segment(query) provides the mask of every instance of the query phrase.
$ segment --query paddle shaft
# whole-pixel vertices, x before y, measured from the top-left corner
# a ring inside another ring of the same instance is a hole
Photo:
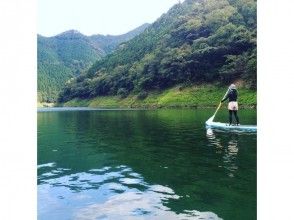
[[[215,116],[217,113],[222,104],[222,102],[220,102],[213,116]]]
[[[220,102],[213,116],[213,118],[214,118],[222,104],[222,102]],[[228,89],[225,94],[223,98],[222,97],[222,101],[226,96],[229,90],[230,89]]]

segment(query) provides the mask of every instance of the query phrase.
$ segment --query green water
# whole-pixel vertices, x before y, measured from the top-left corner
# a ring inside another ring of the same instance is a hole
[[[216,131],[208,136],[205,128],[204,123],[213,113],[214,109],[196,110],[115,110],[70,109],[61,111],[54,109],[48,112],[38,112],[38,220],[53,220],[73,219],[77,220],[114,219],[212,219],[252,220],[256,218],[256,134],[238,133],[231,133]],[[242,124],[256,124],[256,110],[240,110],[239,116]],[[227,120],[227,111],[221,111],[216,118],[217,122]]]

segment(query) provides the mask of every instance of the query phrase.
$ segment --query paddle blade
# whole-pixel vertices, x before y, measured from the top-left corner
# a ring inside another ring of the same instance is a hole
[[[215,114],[206,121],[208,122],[212,122],[214,120]]]

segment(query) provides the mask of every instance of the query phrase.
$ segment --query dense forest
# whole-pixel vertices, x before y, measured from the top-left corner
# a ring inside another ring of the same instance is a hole
[[[115,50],[118,45],[123,42],[131,39],[142,32],[150,24],[145,24],[125,34],[116,36],[108,35],[98,35],[86,36],[74,30],[67,31],[53,37],[46,37],[38,35],[37,53],[38,57],[38,100],[41,102],[56,102],[59,93],[64,86],[65,82],[71,78],[79,75],[84,71],[90,68],[93,63],[99,59]]]
[[[127,42],[120,44],[117,50],[98,61],[85,73],[69,81],[59,96],[59,102],[64,102],[76,98],[90,98],[98,96],[117,95],[123,98],[134,92],[141,98],[148,96],[148,91],[165,89],[178,84],[195,84],[212,83],[220,85],[227,85],[237,79],[245,81],[248,88],[256,89],[256,5],[256,1],[252,0],[187,0],[182,3],[174,5],[167,13],[162,15],[159,19],[147,28],[144,32]]]

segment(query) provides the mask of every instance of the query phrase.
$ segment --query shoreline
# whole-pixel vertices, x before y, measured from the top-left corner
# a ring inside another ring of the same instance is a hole
[[[121,98],[118,96],[102,96],[89,99],[80,99],[76,98],[64,103],[60,103],[56,104],[56,107],[60,106],[69,107],[81,107],[104,108],[128,108],[132,109],[135,108],[150,109],[173,108],[216,108],[227,90],[227,87],[218,87],[214,85],[200,85],[196,86],[184,87],[178,86],[161,91],[156,91],[148,92],[148,96],[143,99],[139,99],[137,94],[129,94],[126,98]],[[257,92],[253,90],[240,87],[238,90],[239,94],[239,98],[238,100],[240,108],[256,108],[257,104]],[[221,106],[226,108],[227,104],[227,101]]]
[[[124,98],[117,96],[101,96],[88,99],[83,99],[75,98],[63,103],[46,103],[43,105],[37,107],[82,107],[116,109],[183,109],[187,108],[194,109],[207,109],[216,108],[227,90],[227,87],[218,87],[214,85],[200,85],[196,86],[184,87],[178,86],[161,91],[156,91],[148,92],[148,95],[143,99],[139,99],[137,94],[130,94]],[[239,94],[239,98],[238,100],[240,108],[249,109],[257,109],[257,91],[242,87],[238,89]],[[222,104],[221,108],[227,108],[227,100]]]
[[[37,108],[48,108],[55,107],[56,103],[41,102],[37,102]]]
[[[164,106],[156,107],[152,106],[146,107],[115,107],[97,106],[93,107],[87,106],[69,106],[55,105],[53,106],[44,106],[38,107],[38,109],[42,109],[59,108],[87,108],[96,109],[119,110],[149,110],[168,109],[209,109],[213,109],[217,108],[217,105],[213,106]],[[256,110],[257,108],[257,106],[256,105],[252,106],[243,105],[239,105],[239,109],[252,109]],[[225,106],[221,106],[220,109],[227,109],[227,107]]]

